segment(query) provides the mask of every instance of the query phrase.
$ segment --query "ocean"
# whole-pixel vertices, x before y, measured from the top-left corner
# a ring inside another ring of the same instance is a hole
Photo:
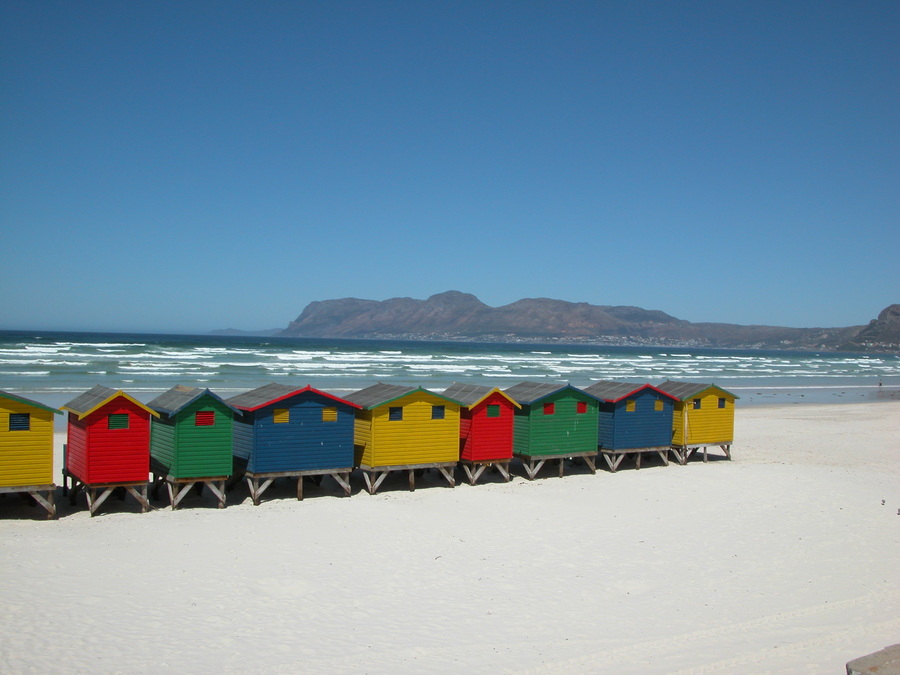
[[[740,397],[738,405],[797,403],[841,403],[900,399],[900,355],[659,347],[627,347],[518,343],[511,344],[257,337],[65,332],[0,331],[0,389],[58,407],[96,384],[123,390],[145,403],[176,384],[206,387],[225,397],[271,382],[311,386],[340,395],[381,381],[441,390],[458,380],[504,388],[523,380],[549,380],[586,386],[599,379],[658,384],[667,379],[713,382]]]

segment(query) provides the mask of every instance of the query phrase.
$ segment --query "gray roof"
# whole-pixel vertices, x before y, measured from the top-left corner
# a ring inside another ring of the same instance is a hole
[[[350,394],[344,398],[349,401],[367,409],[380,405],[422,388],[416,387],[389,384],[380,382]]]
[[[225,403],[218,395],[208,389],[202,389],[195,387],[177,385],[148,403],[148,407],[152,408],[158,412],[170,415],[175,414],[199,398],[205,395],[211,396],[221,402]]]
[[[644,388],[649,385],[643,384],[630,383],[602,380],[594,383],[582,390],[601,400],[611,402],[617,401],[639,390]]]
[[[714,387],[736,399],[740,398],[712,383],[703,383],[676,381],[667,380],[656,387],[664,392],[669,394],[682,401],[711,387]]]
[[[468,408],[473,405],[490,393],[495,388],[488,386],[455,382],[443,391],[443,395],[461,403]]]
[[[63,406],[63,409],[68,410],[80,415],[93,409],[118,393],[116,390],[100,385],[95,385],[94,387],[80,395]]]
[[[509,397],[521,404],[527,405],[553,394],[561,390],[571,386],[572,385],[550,382],[540,382],[524,381],[506,389],[505,392]]]
[[[287,397],[299,391],[298,387],[275,383],[270,383],[251,390],[247,391],[225,400],[226,404],[236,408],[246,409],[251,410]]]

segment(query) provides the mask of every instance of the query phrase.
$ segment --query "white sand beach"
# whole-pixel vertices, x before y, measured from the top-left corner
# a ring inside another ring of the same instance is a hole
[[[292,485],[275,486],[258,508],[251,505],[244,485],[231,492],[227,509],[217,510],[212,496],[190,497],[177,512],[157,501],[152,512],[141,515],[132,500],[111,500],[91,519],[82,497],[75,509],[59,496],[60,518],[51,522],[17,496],[0,498],[0,672],[281,672],[394,673],[398,672],[629,673],[841,673],[847,661],[900,640],[900,402],[879,403],[738,408],[733,459],[665,466],[658,463],[590,475],[577,466],[562,480],[550,469],[533,482],[521,478],[448,488],[437,476],[424,478],[411,493],[399,475],[374,496],[361,491],[363,481],[354,476],[354,495],[346,499],[328,478],[320,488],[309,484],[304,502],[291,498]]]

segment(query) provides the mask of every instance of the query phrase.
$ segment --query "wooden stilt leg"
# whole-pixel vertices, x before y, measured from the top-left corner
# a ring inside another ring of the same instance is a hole
[[[351,489],[349,481],[349,472],[341,473],[337,472],[331,474],[337,483],[342,487],[344,491],[346,496],[350,496],[351,492]]]
[[[496,465],[501,474],[504,478],[506,482],[509,482],[511,478],[509,469],[509,465],[506,463],[502,463]]]
[[[452,469],[448,470],[449,469],[440,465],[438,468],[448,482],[451,488],[455,486],[455,477],[452,472]]]
[[[298,476],[297,481],[297,499],[302,501],[303,497],[303,476]]]
[[[635,465],[636,463],[636,470],[640,470],[641,463],[642,453],[638,452],[634,454],[636,455]]]
[[[658,454],[661,458],[665,466],[669,466],[668,451],[664,450],[657,450]]]
[[[726,445],[721,446],[725,453],[727,460],[731,460],[730,444],[726,444]]]
[[[409,490],[414,492],[415,488],[415,470],[409,470],[408,473]]]
[[[708,446],[703,446],[703,462],[706,463],[708,462]]]
[[[218,508],[225,508],[225,498],[226,480],[223,480],[217,481],[209,481],[206,483],[209,488],[218,499]]]
[[[47,494],[46,499],[39,491],[35,490],[28,492],[36,502],[42,506],[48,513],[47,519],[53,519],[56,515],[56,508],[54,503],[53,492],[52,490],[46,490]]]

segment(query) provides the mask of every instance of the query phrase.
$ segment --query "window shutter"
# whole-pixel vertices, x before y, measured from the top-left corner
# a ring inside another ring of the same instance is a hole
[[[289,423],[290,420],[289,409],[273,409],[273,423],[277,424],[284,423]]]
[[[627,399],[626,402],[626,407],[625,405],[626,412],[635,412],[636,410],[636,401],[632,399]]]
[[[486,409],[486,417],[491,418],[499,418],[501,415],[501,409],[499,404],[489,404]]]
[[[9,431],[30,431],[30,413],[10,413],[9,418]]]
[[[195,426],[213,426],[215,423],[215,411],[197,411],[195,414]]]
[[[129,417],[128,413],[121,413],[119,414],[112,414],[108,415],[108,430],[121,430],[129,428]]]
[[[701,409],[701,399],[699,398],[695,398],[697,399],[693,399],[693,408],[696,409]]]
[[[576,404],[576,414],[583,414],[587,413],[587,402],[582,401],[578,401]]]
[[[722,409],[726,408],[726,399],[724,398],[719,398],[718,401],[718,409]]]
[[[654,410],[657,411],[663,411],[664,409],[664,404],[662,400],[657,398],[654,402]]]
[[[440,420],[445,419],[445,406],[441,405],[432,405],[432,413],[431,418]]]
[[[389,407],[389,421],[402,421],[403,417],[403,407]]]
[[[336,422],[338,419],[338,411],[336,407],[322,407],[322,422]]]
[[[553,415],[555,412],[555,404],[551,402],[549,403],[544,403],[543,408],[543,415]]]

